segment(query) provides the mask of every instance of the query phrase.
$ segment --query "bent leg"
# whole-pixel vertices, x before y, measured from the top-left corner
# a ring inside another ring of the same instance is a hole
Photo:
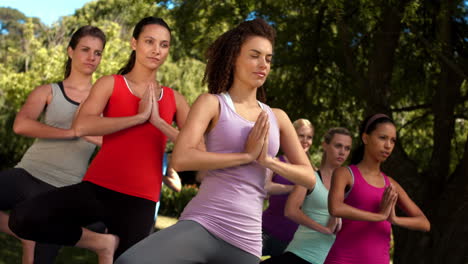
[[[0,172],[0,211],[0,231],[15,237],[21,241],[23,250],[22,263],[33,263],[34,255],[34,247],[35,243],[33,241],[22,239],[15,235],[8,225],[10,216],[3,211],[10,210],[23,201],[30,199],[39,194],[56,188],[55,187],[39,180],[34,177],[25,170],[20,168],[13,168]]]
[[[42,243],[69,245],[71,246],[77,243],[82,234],[82,227],[96,221],[100,218],[99,213],[103,210],[96,202],[93,189],[90,183],[84,182],[78,184],[56,189],[39,195],[32,199],[20,203],[11,213],[9,224],[10,229],[17,235],[22,238],[36,241]]]
[[[202,263],[208,263],[209,259],[215,254],[218,249],[217,239],[199,224],[193,221],[179,221],[177,224],[157,232],[144,239],[125,252],[116,260],[115,264],[150,264],[154,263],[163,264],[179,264]]]
[[[54,263],[55,259],[59,253],[59,249],[60,250],[62,246],[61,245],[49,244],[40,243],[36,243],[34,251],[34,264],[49,264]]]
[[[40,243],[36,243],[36,245],[34,251],[34,264],[49,264],[54,263],[57,256],[58,256],[59,252],[62,247],[61,245],[49,244]],[[86,227],[86,229],[87,229],[94,232],[103,234],[106,233],[106,229],[105,225],[101,222],[96,222]]]
[[[128,195],[106,189],[99,192],[106,197],[104,204],[106,211],[106,217],[103,221],[107,227],[110,234],[116,234],[119,238],[119,246],[114,254],[116,258],[125,251],[132,246],[148,236],[150,233],[154,214],[155,202],[150,200]]]

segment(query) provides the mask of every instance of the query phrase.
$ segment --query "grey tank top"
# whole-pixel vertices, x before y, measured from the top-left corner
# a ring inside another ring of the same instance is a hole
[[[66,186],[80,182],[88,166],[89,160],[95,149],[95,145],[86,141],[81,138],[75,138],[71,139],[36,139],[26,152],[21,161],[15,166],[18,168],[23,168],[33,176],[53,186],[58,187]],[[65,129],[70,129],[74,116],[79,104],[67,97],[64,91],[62,83],[58,84],[53,83],[52,85],[52,99],[50,103],[46,108],[44,115],[41,121],[50,126]]]

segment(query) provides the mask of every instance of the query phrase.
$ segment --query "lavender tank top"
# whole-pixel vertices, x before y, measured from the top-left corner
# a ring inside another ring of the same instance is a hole
[[[269,205],[267,209],[263,212],[262,221],[262,226],[263,230],[267,232],[272,236],[282,241],[287,242],[291,241],[299,225],[284,216],[284,212],[286,203],[289,196],[289,193],[286,194],[274,195],[270,195],[269,200]],[[295,185],[293,183],[279,175],[275,173],[272,178],[272,182],[287,185]],[[283,162],[287,162],[282,155],[278,159]]]
[[[208,171],[197,194],[186,207],[179,220],[193,220],[200,224],[215,236],[243,250],[261,258],[262,240],[262,234],[261,225],[263,201],[266,195],[264,186],[267,169],[254,162],[244,165]],[[226,97],[217,94],[220,106],[219,120],[213,129],[205,135],[207,151],[219,153],[238,153],[243,152],[245,143],[254,123],[245,119],[239,115],[229,106]],[[267,105],[260,103],[262,107],[268,114],[270,123],[268,152],[270,156],[276,156],[279,148],[279,128],[275,115]]]
[[[342,219],[342,230],[337,234],[336,239],[326,259],[325,264],[389,264],[390,237],[391,233],[391,223],[387,221],[375,222],[361,221],[357,221],[346,219]],[[353,187],[344,201],[347,204],[360,209],[372,212],[378,212],[380,204],[385,188],[378,188],[371,185],[363,178],[357,166],[353,165],[348,167],[354,179]],[[387,176],[382,173],[386,187],[390,184]]]

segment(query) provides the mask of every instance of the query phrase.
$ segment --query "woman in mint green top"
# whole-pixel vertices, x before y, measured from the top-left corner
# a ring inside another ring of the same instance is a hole
[[[347,158],[350,152],[352,140],[349,131],[344,128],[332,128],[325,134],[322,146],[324,150],[320,170],[315,173],[320,177],[313,190],[308,190],[304,187],[296,185],[290,195],[286,204],[285,212],[285,216],[289,218],[300,225],[289,245],[281,256],[271,258],[263,262],[268,264],[277,263],[323,263],[335,239],[335,234],[339,231],[341,224],[341,220],[335,217],[331,217],[328,211],[328,190],[330,186],[333,170],[341,165]]]

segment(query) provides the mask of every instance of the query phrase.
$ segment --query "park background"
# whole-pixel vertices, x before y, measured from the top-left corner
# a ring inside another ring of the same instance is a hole
[[[62,80],[66,48],[71,34],[82,25],[90,24],[102,28],[108,38],[102,62],[94,77],[115,73],[126,61],[130,52],[129,42],[133,27],[141,18],[152,15],[164,18],[172,28],[172,39],[170,56],[157,75],[161,83],[179,91],[192,103],[207,87],[202,84],[205,62],[204,53],[211,42],[222,33],[242,21],[259,17],[264,18],[278,31],[271,74],[266,84],[268,105],[286,110],[291,119],[306,118],[312,121],[316,128],[311,160],[318,165],[321,137],[329,127],[344,126],[354,132],[355,143],[358,142],[358,127],[360,120],[372,113],[383,112],[395,119],[398,129],[398,141],[393,154],[384,164],[384,171],[396,179],[424,211],[433,225],[430,233],[421,233],[393,227],[395,245],[393,263],[468,264],[468,2],[463,0],[345,0],[227,0],[223,1],[195,0],[150,1],[142,0],[96,0],[86,4],[70,16],[65,16],[51,25],[47,25],[12,8],[0,7],[0,170],[14,166],[33,140],[18,136],[11,131],[15,115],[31,90],[38,85]],[[0,235],[0,263],[19,263],[19,248],[12,241]],[[57,263],[89,263],[95,256],[83,250],[64,255]]]

